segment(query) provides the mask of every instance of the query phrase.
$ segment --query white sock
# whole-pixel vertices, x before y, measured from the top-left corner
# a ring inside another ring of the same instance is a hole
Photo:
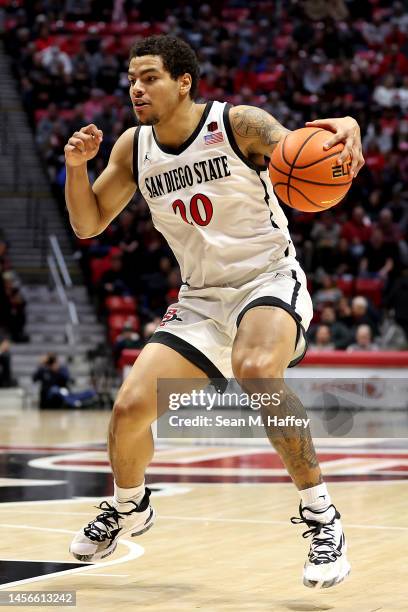
[[[302,502],[302,507],[306,506],[312,510],[321,511],[327,508],[331,503],[331,499],[329,494],[325,483],[324,483],[299,491]]]
[[[125,503],[131,500],[138,504],[141,501],[145,493],[145,480],[141,484],[135,487],[129,488],[122,488],[117,485],[114,480],[114,501],[119,504]]]

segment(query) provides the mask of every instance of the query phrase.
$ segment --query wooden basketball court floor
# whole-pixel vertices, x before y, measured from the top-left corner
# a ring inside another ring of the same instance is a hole
[[[0,591],[76,591],[76,608],[81,611],[144,610],[159,612],[321,611],[384,612],[408,610],[408,519],[408,443],[401,439],[318,440],[319,455],[333,499],[342,514],[353,571],[347,580],[335,588],[317,591],[303,587],[300,575],[310,540],[302,538],[302,526],[290,524],[290,517],[297,515],[299,496],[267,443],[191,444],[160,444],[146,480],[153,490],[153,502],[158,514],[156,525],[141,538],[124,538],[113,555],[95,564],[76,563],[67,550],[74,533],[100,511],[94,507],[112,495],[113,485],[105,445],[109,411],[45,411],[25,410],[16,413],[0,411]]]

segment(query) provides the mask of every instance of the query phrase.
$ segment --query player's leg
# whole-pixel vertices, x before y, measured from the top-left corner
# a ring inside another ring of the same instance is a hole
[[[85,561],[94,561],[106,557],[115,550],[119,538],[126,534],[140,535],[152,526],[154,519],[154,512],[150,505],[150,490],[144,486],[144,473],[153,455],[153,442],[151,425],[158,417],[156,384],[158,379],[164,378],[187,379],[202,379],[204,387],[207,381],[207,375],[199,368],[173,349],[160,343],[149,343],[143,350],[123,384],[120,390],[112,412],[109,429],[109,455],[114,478],[115,493],[112,502],[104,501],[98,506],[103,512],[98,515],[78,532],[71,543],[70,552],[78,559]]]
[[[271,416],[282,418],[292,415],[305,420],[308,416],[299,399],[284,382],[284,373],[293,356],[297,335],[297,324],[291,315],[280,307],[262,306],[247,311],[239,326],[232,350],[232,364],[234,375],[242,384],[246,391],[253,393],[265,392],[280,394],[280,403],[276,406],[271,404],[265,408]],[[278,452],[298,490],[306,489],[322,483],[322,477],[309,428],[295,426],[288,428],[266,427],[268,437]]]
[[[292,425],[280,427],[266,427],[267,435],[283,461],[301,496],[300,517],[292,522],[305,522],[310,529],[309,534],[313,536],[309,556],[304,568],[303,580],[305,585],[312,587],[316,586],[329,587],[343,580],[350,570],[346,555],[345,539],[340,521],[340,515],[332,504],[320,470],[309,428],[301,426]],[[232,350],[232,363],[234,374],[247,393],[268,393],[269,397],[279,392],[279,403],[273,402],[263,408],[264,424],[269,416],[283,419],[288,416],[305,419],[306,413],[298,397],[283,380],[285,370],[292,360],[298,336],[297,324],[292,315],[281,307],[261,306],[247,310],[241,320]]]
[[[158,414],[156,385],[158,379],[163,378],[189,379],[194,378],[207,380],[206,374],[173,349],[162,344],[156,343],[148,343],[133,366],[131,371],[122,385],[113,408],[109,429],[109,438],[108,442],[109,456],[116,485],[121,488],[133,488],[139,486],[143,481],[146,468],[152,459],[154,450],[151,424],[162,415]]]

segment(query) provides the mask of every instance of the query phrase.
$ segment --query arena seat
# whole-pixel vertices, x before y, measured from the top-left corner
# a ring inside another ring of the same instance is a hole
[[[110,269],[111,265],[111,261],[112,257],[116,255],[120,255],[123,251],[119,247],[115,246],[111,246],[109,249],[108,254],[103,257],[94,257],[90,258],[91,281],[94,286],[99,282],[104,272]]]
[[[357,295],[361,295],[371,300],[374,305],[378,307],[381,305],[382,297],[382,291],[384,284],[383,279],[370,279],[358,278],[356,280],[354,293]]]
[[[114,313],[114,314],[109,315],[108,319],[109,337],[111,343],[113,344],[118,336],[121,332],[125,324],[131,324],[134,332],[138,332],[140,329],[140,321],[137,315],[122,314],[118,314]]]
[[[134,315],[136,311],[136,307],[137,303],[135,298],[131,296],[108,296],[105,301],[105,305],[109,313],[113,314]]]
[[[118,368],[121,372],[125,366],[132,366],[142,351],[142,349],[124,349],[122,352],[118,362]]]
[[[340,278],[338,279],[337,280],[337,286],[342,292],[344,296],[349,297],[353,295],[354,291],[354,287],[355,279],[353,278]]]
[[[108,255],[102,258],[90,258],[91,279],[94,286],[98,284],[101,278],[105,271],[109,270],[111,265],[111,257],[112,256]]]

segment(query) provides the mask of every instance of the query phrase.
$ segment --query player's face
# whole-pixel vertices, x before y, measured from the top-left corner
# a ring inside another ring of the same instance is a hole
[[[179,101],[179,82],[172,79],[169,73],[165,70],[160,56],[147,55],[145,56],[132,58],[129,67],[128,75],[130,87],[130,94],[134,111],[139,123],[145,125],[156,125],[178,105]]]

